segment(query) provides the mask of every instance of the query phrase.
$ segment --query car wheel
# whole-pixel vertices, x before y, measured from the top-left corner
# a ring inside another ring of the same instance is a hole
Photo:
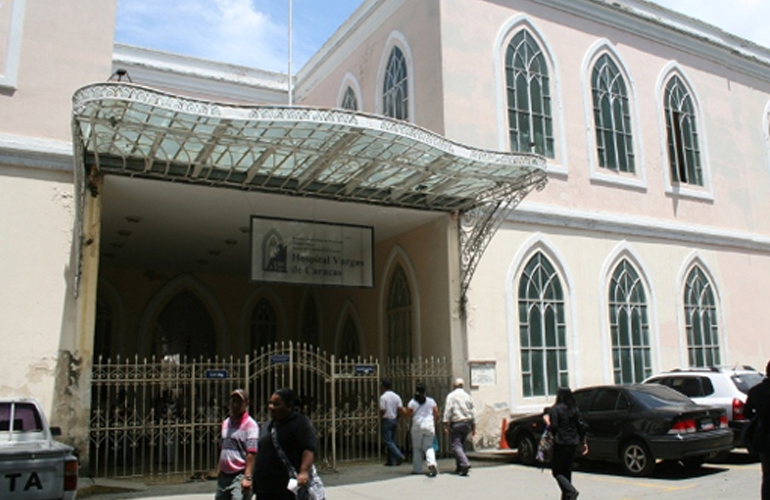
[[[516,447],[518,451],[518,455],[519,459],[522,464],[531,465],[535,464],[536,460],[535,458],[536,452],[535,441],[533,437],[526,433],[521,433],[516,439]]]
[[[633,440],[623,443],[621,450],[620,457],[623,468],[628,475],[639,477],[650,475],[655,466],[655,460],[651,453],[645,444],[637,440]]]

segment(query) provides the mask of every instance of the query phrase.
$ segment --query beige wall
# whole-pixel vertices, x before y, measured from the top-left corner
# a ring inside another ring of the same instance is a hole
[[[4,338],[0,374],[0,396],[35,396],[50,411],[54,393],[54,377],[61,344],[62,329],[73,319],[65,308],[72,296],[70,268],[71,264],[71,237],[74,213],[71,175],[66,172],[51,172],[0,165],[0,235],[0,275],[2,283],[0,287],[0,302],[2,309],[0,316],[0,334]]]
[[[534,410],[549,402],[549,398],[524,398],[521,393],[517,296],[521,270],[535,251],[542,250],[557,270],[563,289],[567,316],[568,358],[571,384],[577,386],[613,383],[607,300],[609,287],[609,277],[619,256],[627,257],[635,266],[644,283],[647,297],[653,372],[688,366],[683,311],[683,296],[685,273],[696,260],[712,282],[718,302],[717,313],[723,364],[749,364],[761,369],[770,355],[770,341],[761,328],[763,312],[751,298],[767,295],[768,284],[761,277],[770,270],[770,259],[753,252],[730,250],[710,245],[688,245],[635,238],[624,238],[596,232],[517,224],[510,224],[496,236],[480,266],[469,293],[469,330],[473,331],[469,360],[495,360],[498,364],[498,386],[484,387],[479,391],[485,401],[498,404],[510,401],[513,412]]]
[[[417,2],[406,1],[404,7],[391,12],[390,8],[401,3],[392,2],[368,20],[362,33],[346,41],[339,51],[344,57],[334,57],[323,67],[323,71],[310,75],[298,85],[296,93],[297,104],[332,107],[341,105],[341,96],[347,85],[346,75],[351,75],[360,88],[359,111],[371,113],[382,113],[381,104],[376,97],[382,88],[382,73],[394,44],[400,47],[411,64],[408,68],[413,84],[414,95],[409,96],[413,103],[414,116],[410,116],[410,122],[441,134],[444,128],[442,98],[443,89],[442,54],[435,48],[440,44],[441,26],[439,20],[440,0],[421,0]]]
[[[4,215],[0,220],[0,301],[3,311],[0,317],[0,333],[6,341],[2,352],[0,374],[0,396],[34,396],[41,400],[52,424],[61,426],[81,449],[87,434],[87,427],[69,425],[79,418],[87,426],[88,416],[81,404],[90,389],[85,378],[90,364],[89,340],[77,336],[77,306],[75,297],[76,251],[73,235],[75,223],[75,198],[72,169],[71,122],[71,98],[76,89],[88,83],[105,80],[110,76],[116,0],[24,0],[23,24],[18,41],[18,73],[13,86],[0,87],[0,203]]]
[[[573,208],[709,226],[727,229],[770,234],[770,219],[764,216],[770,209],[770,173],[762,121],[770,95],[770,83],[658,43],[532,2],[519,2],[521,10],[492,2],[445,0],[442,4],[445,117],[447,137],[463,143],[493,149],[508,149],[508,144],[500,141],[508,124],[497,120],[506,104],[503,73],[495,74],[502,64],[494,56],[504,57],[506,43],[517,30],[505,31],[516,20],[525,20],[542,36],[550,55],[557,158],[548,161],[552,170],[565,170],[564,175],[552,174],[547,189],[529,196],[527,202],[543,203],[568,209]],[[589,154],[595,154],[588,141],[593,131],[592,109],[587,89],[591,87],[586,62],[594,46],[602,40],[609,43],[625,65],[632,95],[633,132],[640,140],[637,150],[637,167],[646,182],[644,188],[627,188],[591,181],[589,174]],[[711,174],[712,198],[700,199],[673,196],[664,190],[670,175],[664,149],[665,125],[661,120],[661,76],[672,62],[678,66],[691,84],[700,107],[700,144],[703,165]]]
[[[48,138],[71,141],[71,97],[76,89],[88,83],[107,80],[110,76],[116,6],[117,0],[64,0],[53,2],[45,0],[25,0],[24,22],[17,87],[15,91],[0,91],[0,133],[28,137]]]

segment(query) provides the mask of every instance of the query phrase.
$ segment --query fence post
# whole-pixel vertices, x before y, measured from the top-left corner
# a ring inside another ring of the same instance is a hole
[[[196,409],[198,408],[196,401],[196,363],[194,358],[192,364],[192,365],[190,394],[191,392],[191,399],[190,414],[187,421],[192,422],[190,436],[191,434],[191,469],[195,470],[196,458],[196,448],[195,443],[197,442],[196,435],[198,426],[196,425],[197,421]]]
[[[289,386],[294,390],[296,390],[294,383],[294,343],[291,341],[289,341]]]
[[[250,356],[247,351],[245,355],[244,360],[245,365],[243,370],[244,374],[244,378],[242,387],[251,393],[249,388],[250,374]],[[232,389],[228,389],[228,398],[229,396],[229,390]],[[250,398],[252,397],[250,394]],[[231,359],[232,361],[232,356]]]
[[[331,428],[332,450],[332,470],[336,471],[336,428],[337,430],[336,421],[336,408],[337,404],[336,393],[336,365],[335,361],[336,359],[334,354],[331,355],[330,374],[331,388],[330,392],[332,405],[331,410]]]

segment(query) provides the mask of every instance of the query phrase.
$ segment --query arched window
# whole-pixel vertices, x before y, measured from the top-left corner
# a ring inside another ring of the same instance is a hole
[[[300,340],[314,347],[320,347],[320,333],[318,313],[315,300],[312,296],[308,296],[304,307],[302,321],[301,325]]]
[[[354,358],[361,355],[361,352],[359,336],[355,323],[352,316],[348,316],[345,321],[340,340],[340,344],[338,350],[338,355],[342,358]]]
[[[347,110],[356,111],[358,110],[358,107],[356,95],[352,87],[348,86],[346,89],[341,105],[342,108]]]
[[[158,357],[173,356],[179,356],[191,358],[202,356],[208,358],[215,352],[216,342],[214,325],[207,309],[197,296],[188,291],[182,291],[173,297],[165,306],[156,320],[153,351]]]
[[[721,362],[719,343],[719,337],[715,298],[711,284],[701,268],[697,266],[692,269],[687,278],[684,292],[685,324],[687,336],[689,363],[691,367],[701,367],[718,366]]]
[[[383,114],[390,117],[402,120],[409,120],[408,93],[408,77],[406,60],[400,47],[393,47],[389,57],[385,72],[383,84]]]
[[[529,260],[521,276],[518,294],[520,345],[523,393],[524,397],[555,395],[559,386],[569,386],[566,338],[565,307],[561,282],[554,268],[542,252],[539,252]]]
[[[646,295],[643,284],[638,274],[629,261],[624,259],[617,266],[613,272],[609,288],[609,310],[612,345],[614,378],[615,383],[637,383],[650,376],[652,367]]]
[[[397,357],[408,358],[412,356],[412,303],[409,285],[406,275],[402,267],[398,265],[393,272],[388,292],[387,313],[387,355],[392,358]]]
[[[271,303],[266,298],[262,298],[257,303],[252,311],[250,327],[250,333],[252,348],[253,352],[261,348],[273,345],[277,340],[277,332],[278,328],[277,321],[277,315]]]
[[[692,96],[682,80],[675,74],[669,80],[665,87],[664,102],[668,153],[672,182],[677,183],[703,186],[704,182],[699,147],[696,108]]]
[[[508,46],[505,59],[506,71],[509,134],[511,151],[524,152],[534,152],[554,159],[554,140],[549,78],[549,71],[545,57],[539,45],[528,31],[522,29],[512,39]]]
[[[592,72],[592,90],[597,150],[600,167],[616,171],[634,173],[635,167],[628,94],[625,81],[616,64],[608,54],[604,54],[597,59]]]

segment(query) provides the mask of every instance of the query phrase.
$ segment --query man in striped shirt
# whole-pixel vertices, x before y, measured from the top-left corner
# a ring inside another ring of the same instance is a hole
[[[248,414],[249,395],[245,389],[237,389],[231,392],[229,400],[230,416],[222,422],[221,431],[220,458],[218,468],[218,479],[215,500],[249,500],[252,496],[252,477],[254,460],[257,450],[257,444],[259,433],[259,427],[255,420]]]

